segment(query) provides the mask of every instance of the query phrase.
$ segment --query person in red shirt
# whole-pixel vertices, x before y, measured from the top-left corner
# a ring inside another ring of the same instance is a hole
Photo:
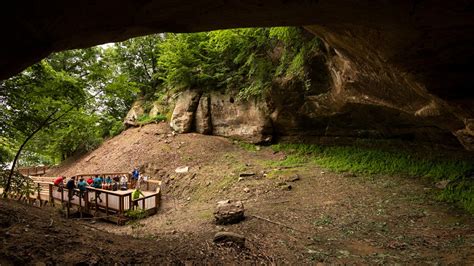
[[[60,176],[56,178],[53,183],[54,183],[54,185],[58,187],[58,191],[59,193],[62,189],[64,185],[63,180],[64,182],[64,177],[62,176]]]
[[[89,186],[91,186],[93,182],[93,178],[91,177],[89,177],[86,182],[87,182]]]

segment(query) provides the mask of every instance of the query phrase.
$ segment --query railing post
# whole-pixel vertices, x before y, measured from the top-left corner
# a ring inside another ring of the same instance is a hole
[[[53,185],[51,184],[49,184],[49,195],[50,205],[55,206],[54,202],[53,191]]]
[[[108,216],[108,197],[109,199],[108,195],[110,194],[106,193],[105,196],[106,194],[106,209],[105,207],[106,211],[106,215]]]
[[[89,190],[86,189],[84,196],[85,196],[84,201],[84,207],[87,212],[89,212],[89,198],[88,193],[89,195]]]
[[[82,208],[82,196],[83,196],[80,192],[79,195],[79,203],[80,217],[81,218],[83,217]]]

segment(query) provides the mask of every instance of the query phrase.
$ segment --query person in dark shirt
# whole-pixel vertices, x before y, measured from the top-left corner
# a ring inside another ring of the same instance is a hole
[[[72,176],[68,181],[66,184],[66,188],[68,189],[68,196],[69,200],[73,200],[74,196],[73,198],[74,189],[76,188],[75,180],[75,176]]]

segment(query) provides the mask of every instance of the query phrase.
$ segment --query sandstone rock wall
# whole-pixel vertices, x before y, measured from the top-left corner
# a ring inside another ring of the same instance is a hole
[[[392,68],[374,68],[358,59],[347,56],[326,43],[326,51],[312,58],[308,75],[312,78],[310,87],[304,86],[301,81],[281,78],[274,81],[271,90],[261,98],[245,101],[236,99],[235,92],[222,93],[218,92],[207,93],[191,101],[185,92],[178,100],[171,124],[177,132],[195,131],[201,133],[230,137],[254,143],[283,140],[316,142],[321,143],[350,143],[360,138],[398,139],[461,148],[472,149],[473,137],[461,114],[454,112],[443,100],[429,93],[408,76]],[[187,120],[185,128],[175,127]]]

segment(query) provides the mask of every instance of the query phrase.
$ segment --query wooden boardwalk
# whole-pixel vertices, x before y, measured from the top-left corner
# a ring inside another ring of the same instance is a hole
[[[66,216],[70,217],[74,211],[81,217],[86,214],[97,217],[101,217],[107,220],[122,224],[128,220],[126,216],[127,211],[138,208],[144,210],[150,215],[157,213],[160,205],[161,193],[161,181],[151,180],[141,182],[140,188],[144,195],[135,200],[132,200],[132,189],[112,191],[90,187],[86,187],[86,191],[81,194],[79,190],[75,189],[71,198],[69,198],[69,191],[65,188],[61,189],[53,184],[54,177],[42,177],[32,176],[31,178],[36,185],[37,191],[29,196],[29,201],[34,201],[38,202],[40,206],[47,204],[54,206],[59,205],[66,210]],[[129,173],[97,173],[93,174],[86,174],[76,175],[76,177],[103,176],[119,174],[127,174],[128,181],[131,182]]]

